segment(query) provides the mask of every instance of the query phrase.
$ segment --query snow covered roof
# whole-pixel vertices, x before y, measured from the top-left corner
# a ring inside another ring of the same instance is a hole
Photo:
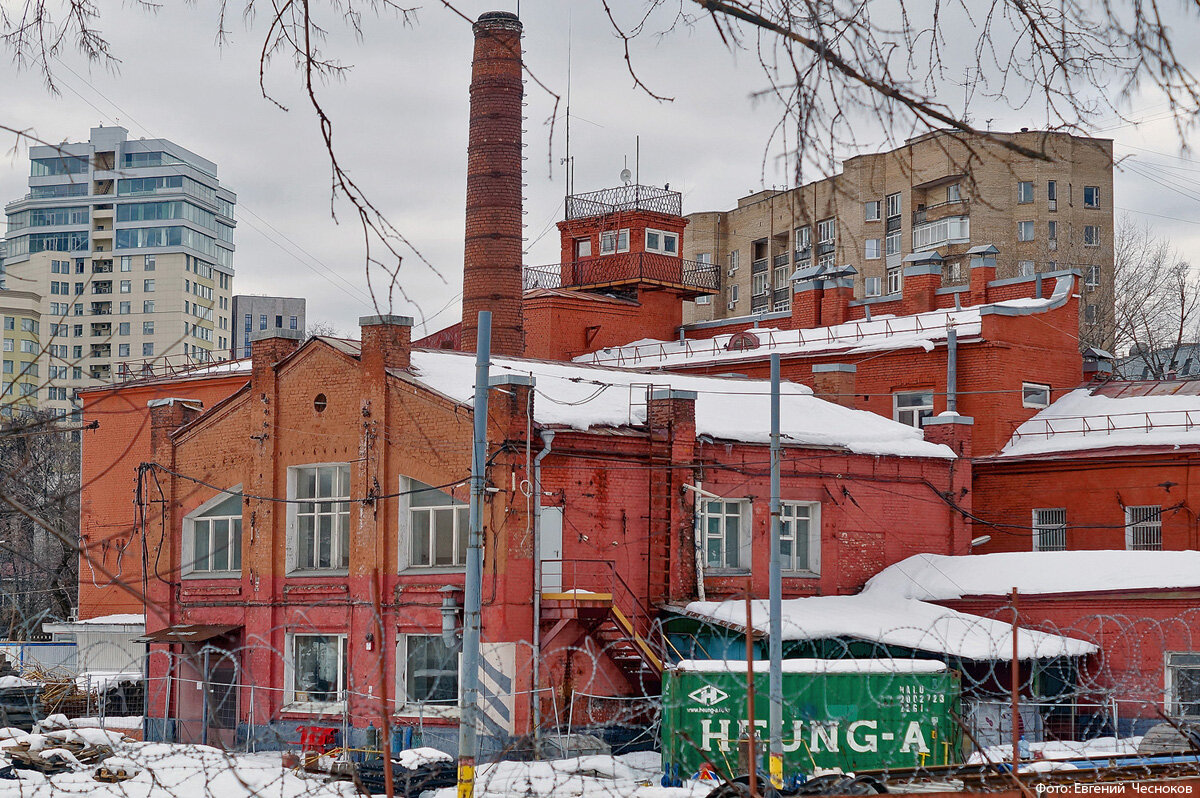
[[[129,625],[144,626],[145,622],[145,614],[112,614],[108,615],[74,621],[73,623],[83,625]]]
[[[919,554],[888,567],[868,581],[864,594],[895,596],[924,601],[950,600],[970,596],[1007,596],[1015,586],[1021,594],[1049,594],[1100,591],[1200,587],[1200,551],[1158,551],[1094,550],[1051,552],[1016,552],[958,556]]]
[[[1158,383],[1152,382],[1112,383],[1096,388],[1082,388],[1069,392],[1019,426],[998,456],[1007,457],[1122,447],[1199,445],[1200,441],[1200,381],[1174,381]]]
[[[811,640],[850,638],[972,660],[1012,660],[1012,631],[1009,623],[960,612],[934,604],[902,597],[886,589],[849,596],[824,596],[783,600],[782,636],[784,640]],[[1018,659],[1027,659],[1086,655],[1099,650],[1094,644],[1073,638],[1020,628],[1018,632]],[[745,628],[745,602],[740,599],[721,602],[690,602],[685,613],[737,628]],[[764,634],[768,632],[769,610],[767,600],[752,601],[752,623],[755,630]]]
[[[773,351],[782,355],[855,354],[880,351],[919,348],[931,351],[938,341],[945,342],[948,327],[954,327],[960,340],[980,336],[983,314],[1014,315],[1044,311],[1061,305],[1073,284],[1071,277],[1056,278],[1055,288],[1049,297],[1018,299],[957,309],[943,309],[904,316],[882,315],[832,326],[808,329],[784,329],[765,327],[748,329],[761,343],[756,349],[725,348],[738,331],[719,335],[712,338],[677,341],[645,339],[622,346],[607,348],[576,358],[577,362],[642,369],[728,362],[733,363],[763,357]]]
[[[949,669],[945,663],[937,660],[903,659],[825,659],[797,658],[783,660],[782,672],[820,674],[839,673],[926,673],[943,672]],[[684,660],[668,667],[673,670],[706,673],[745,673],[747,669],[745,660],[727,660]],[[769,661],[755,661],[755,673],[766,673],[769,668]]]
[[[531,375],[536,379],[535,420],[540,424],[585,430],[595,427],[614,427],[645,424],[648,389],[654,388],[696,392],[696,433],[721,439],[760,443],[769,442],[769,381],[663,373],[648,374],[638,371],[550,361],[493,357],[491,375]],[[784,382],[781,400],[782,433],[785,444],[846,448],[854,453],[946,458],[955,457],[948,447],[924,441],[921,431],[865,411],[854,410],[816,398],[809,387]],[[474,354],[444,350],[412,350],[412,373],[418,381],[455,401],[470,402],[474,388]]]

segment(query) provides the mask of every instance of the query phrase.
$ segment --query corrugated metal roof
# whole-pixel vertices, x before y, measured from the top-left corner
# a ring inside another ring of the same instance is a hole
[[[1093,395],[1104,396],[1116,399],[1133,397],[1156,396],[1200,396],[1200,379],[1189,380],[1139,380],[1107,382],[1093,390]]]

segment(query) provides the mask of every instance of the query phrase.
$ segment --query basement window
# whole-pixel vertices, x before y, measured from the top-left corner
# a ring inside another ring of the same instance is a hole
[[[1165,674],[1166,679],[1167,713],[1174,716],[1182,716],[1192,718],[1200,717],[1200,652],[1167,652]]]
[[[345,635],[322,634],[296,634],[289,636],[285,657],[286,681],[286,710],[320,712],[340,705],[345,696],[347,672],[347,639]]]
[[[1025,382],[1022,385],[1022,403],[1023,407],[1032,408],[1044,408],[1049,406],[1050,402],[1050,385]]]
[[[397,680],[399,704],[411,710],[420,708],[423,714],[436,715],[457,715],[459,684],[459,671],[458,652],[446,645],[442,635],[414,634],[401,634],[397,642],[397,659],[398,667]]]

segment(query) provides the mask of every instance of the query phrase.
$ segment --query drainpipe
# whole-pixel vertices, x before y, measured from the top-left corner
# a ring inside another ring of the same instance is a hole
[[[535,758],[540,758],[540,709],[539,700],[541,652],[540,648],[541,570],[541,502],[543,493],[541,474],[541,462],[550,453],[555,435],[554,430],[544,430],[540,433],[545,447],[533,459],[534,495],[533,513],[534,519],[534,547],[533,634],[532,691],[531,710]]]
[[[956,393],[957,371],[957,333],[955,327],[949,326],[947,332],[947,386],[946,411],[951,412],[957,412],[957,397]]]

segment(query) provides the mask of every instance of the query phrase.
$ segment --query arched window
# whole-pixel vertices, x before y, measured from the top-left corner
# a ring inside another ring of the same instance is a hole
[[[184,525],[183,569],[185,573],[209,573],[225,574],[241,571],[242,527],[242,499],[240,495],[225,495],[203,505],[186,518]]]

